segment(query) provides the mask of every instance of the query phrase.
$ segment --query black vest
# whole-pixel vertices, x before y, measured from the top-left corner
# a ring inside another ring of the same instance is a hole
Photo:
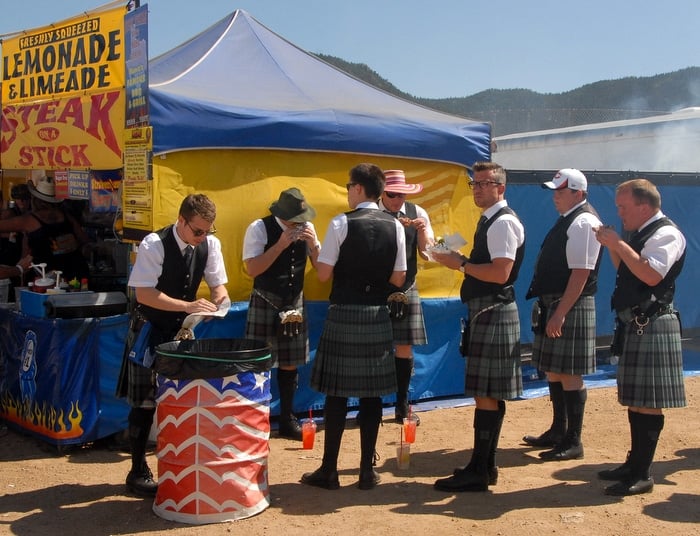
[[[208,247],[206,239],[194,249],[191,267],[186,266],[185,261],[174,235],[175,225],[156,231],[162,242],[164,249],[163,269],[155,288],[170,297],[187,301],[194,301],[199,286],[202,279],[208,255]],[[183,312],[165,311],[141,304],[138,305],[143,314],[152,324],[154,329],[161,333],[163,340],[168,340],[173,338],[181,326],[187,314]]]
[[[625,263],[620,262],[616,278],[616,284],[611,300],[612,308],[618,312],[637,306],[649,301],[653,295],[660,304],[671,304],[675,291],[675,282],[682,269],[686,255],[686,250],[683,254],[674,264],[660,283],[653,287],[644,283],[634,276]],[[669,218],[663,217],[649,225],[641,231],[632,234],[628,242],[629,246],[637,253],[641,252],[645,244],[654,233],[660,228],[667,225],[677,227]]]
[[[418,238],[417,229],[413,225],[404,227],[406,242],[406,254],[407,266],[406,279],[404,284],[400,289],[404,291],[408,289],[414,284],[417,273],[417,260]],[[417,210],[414,203],[405,202],[406,216],[413,220],[417,218]],[[398,214],[392,213],[385,209],[385,211],[393,216],[398,217]]]
[[[590,213],[598,217],[597,211],[587,202],[565,216],[559,217],[557,221],[547,234],[543,242],[536,262],[532,281],[526,295],[526,299],[537,297],[548,294],[560,295],[564,293],[570,277],[571,270],[568,266],[566,255],[566,248],[568,239],[567,232],[573,221],[582,213]],[[602,256],[602,247],[594,268],[590,273],[580,296],[593,296],[597,290],[598,273]]]
[[[471,276],[467,275],[462,284],[460,292],[461,300],[465,303],[470,299],[492,295],[494,296],[502,293],[505,287],[511,286],[516,281],[524,256],[525,242],[516,250],[516,257],[509,278],[504,284],[500,284],[482,281]],[[488,248],[487,233],[491,225],[500,217],[505,214],[510,214],[519,219],[514,211],[507,206],[501,208],[496,214],[480,226],[474,236],[474,244],[469,258],[469,262],[475,264],[486,264],[492,261]]]
[[[302,292],[304,281],[304,274],[307,256],[307,247],[305,241],[295,241],[286,248],[277,258],[267,270],[254,279],[254,288],[271,292],[290,303]],[[267,242],[265,246],[265,251],[276,244],[283,231],[273,215],[262,218],[267,234]]]
[[[390,278],[393,272],[397,252],[395,220],[392,216],[380,210],[372,209],[357,209],[346,214],[348,224],[347,235],[340,247],[339,256],[334,268],[332,288],[329,300],[331,304],[385,305],[387,298],[391,291]]]

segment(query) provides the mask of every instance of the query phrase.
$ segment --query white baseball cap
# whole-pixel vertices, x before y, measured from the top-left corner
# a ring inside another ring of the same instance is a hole
[[[587,180],[584,174],[579,170],[571,168],[566,168],[558,171],[551,181],[545,182],[542,184],[542,188],[546,188],[551,190],[555,190],[565,188],[576,191],[587,191]]]

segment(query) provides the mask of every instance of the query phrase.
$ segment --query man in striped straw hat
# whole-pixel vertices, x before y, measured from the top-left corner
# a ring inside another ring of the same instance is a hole
[[[406,201],[406,196],[419,193],[424,189],[422,184],[407,184],[404,170],[385,170],[386,185],[378,207],[390,213],[404,225],[406,240],[407,272],[405,284],[397,289],[405,300],[403,314],[392,316],[395,350],[395,359],[397,378],[397,387],[395,417],[397,423],[402,424],[409,412],[409,388],[414,363],[412,346],[428,344],[420,298],[416,284],[417,256],[427,259],[426,249],[434,242],[434,235],[428,214],[421,206]],[[420,420],[416,414],[418,425]]]

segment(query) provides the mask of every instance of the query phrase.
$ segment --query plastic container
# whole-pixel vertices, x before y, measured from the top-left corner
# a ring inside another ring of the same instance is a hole
[[[163,519],[193,524],[226,522],[249,517],[262,511],[270,506],[267,464],[269,445],[270,370],[272,363],[271,348],[264,342],[246,339],[201,339],[167,342],[156,347],[157,397],[157,424],[158,489],[152,510]]]
[[[28,289],[22,289],[20,292],[20,308],[21,312],[27,315],[40,318],[47,318],[47,313],[45,305],[49,295],[42,293],[38,293]]]

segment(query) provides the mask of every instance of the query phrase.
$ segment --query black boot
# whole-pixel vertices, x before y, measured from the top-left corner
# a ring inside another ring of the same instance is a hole
[[[434,485],[435,489],[451,492],[468,492],[487,491],[489,483],[488,462],[493,436],[499,415],[499,411],[476,409],[474,419],[474,448],[471,461],[465,468],[454,472],[452,476],[437,480]]]
[[[506,408],[506,403],[502,400],[498,400],[498,415],[492,436],[487,466],[489,479],[489,485],[496,485],[498,481],[498,468],[495,463],[495,454],[497,449]],[[466,466],[456,468],[453,472],[453,476],[467,468]]]
[[[553,411],[553,419],[552,424],[548,430],[538,436],[527,435],[523,437],[523,442],[534,447],[553,447],[561,441],[565,434],[567,426],[567,415],[562,382],[548,382],[548,384]]]
[[[331,490],[340,488],[337,467],[337,462],[346,421],[347,407],[347,398],[341,397],[327,396],[325,401],[324,416],[324,452],[321,467],[315,471],[303,474],[300,481],[305,484]]]
[[[566,407],[568,424],[566,433],[562,441],[551,450],[540,453],[539,456],[543,461],[559,461],[577,459],[583,458],[584,454],[583,446],[581,441],[582,427],[587,397],[587,390],[585,389],[574,391],[564,391],[564,395]]]
[[[629,476],[617,483],[605,488],[605,495],[624,496],[648,493],[653,490],[654,481],[650,474],[650,469],[661,432],[664,426],[664,416],[660,414],[646,414],[636,413],[632,421],[638,433],[637,441],[639,444],[638,448],[631,451],[629,461],[630,470]]]
[[[359,484],[358,485],[359,489],[366,490],[372,489],[380,482],[380,478],[374,469],[376,457],[376,445],[382,413],[382,405],[381,398],[377,397],[371,397],[369,398],[360,398],[359,402],[362,419],[360,425],[361,458],[360,465]]]
[[[631,440],[631,446],[630,451],[628,451],[626,460],[622,465],[610,470],[603,470],[598,472],[598,477],[602,480],[617,481],[621,481],[629,478],[631,467],[630,460],[632,451],[638,451],[640,443],[638,439],[640,427],[635,425],[634,421],[639,413],[628,410],[628,418]]]
[[[498,478],[498,468],[495,463],[495,456],[497,449],[501,430],[506,410],[506,403],[502,400],[498,400],[498,414],[495,426],[494,425],[488,460],[489,485],[496,485]]]
[[[129,426],[129,440],[132,464],[131,469],[126,478],[126,485],[127,489],[138,496],[149,497],[155,496],[158,487],[146,462],[146,449],[155,411],[155,408],[132,408],[128,416]]]
[[[409,391],[410,381],[413,370],[414,362],[414,358],[400,358],[396,357],[395,362],[397,385],[395,417],[395,422],[399,424],[403,424],[403,419],[407,417],[409,413]],[[417,425],[420,425],[420,420],[416,414]]]
[[[280,397],[279,436],[297,440],[302,440],[302,434],[301,427],[293,411],[293,400],[297,389],[298,381],[298,375],[296,370],[288,370],[278,369],[277,374],[278,385]]]

